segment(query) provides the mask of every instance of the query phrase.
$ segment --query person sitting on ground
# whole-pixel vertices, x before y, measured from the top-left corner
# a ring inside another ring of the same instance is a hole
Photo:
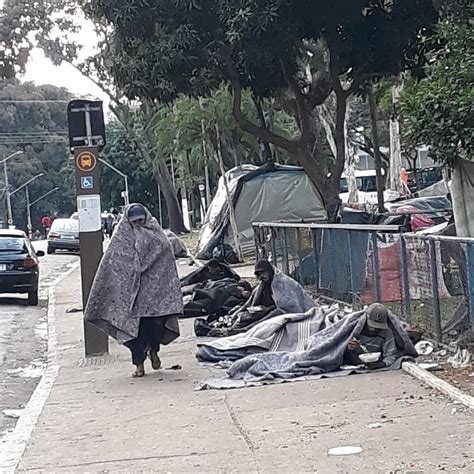
[[[217,281],[230,278],[236,281],[240,281],[240,276],[230,268],[227,264],[218,262],[217,260],[211,260],[203,267],[196,270],[187,276],[181,279],[181,287],[192,285],[206,281]]]
[[[388,309],[382,304],[376,303],[369,306],[366,313],[366,323],[360,334],[355,338],[350,340],[344,355],[344,365],[358,365],[363,363],[359,356],[365,353],[381,352],[381,357],[379,361],[369,362],[364,365],[369,369],[372,370],[391,366],[399,357],[399,353],[394,335],[388,324]]]

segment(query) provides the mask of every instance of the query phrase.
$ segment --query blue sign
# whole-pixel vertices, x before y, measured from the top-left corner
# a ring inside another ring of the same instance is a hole
[[[93,177],[91,176],[84,176],[86,177],[81,177],[81,189],[92,189],[93,187]]]

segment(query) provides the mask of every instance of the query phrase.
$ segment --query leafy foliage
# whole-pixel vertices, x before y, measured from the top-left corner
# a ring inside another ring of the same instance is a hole
[[[2,80],[0,84],[0,100],[2,104],[0,111],[0,160],[18,150],[22,150],[24,155],[8,161],[9,182],[13,189],[21,185],[37,174],[44,173],[43,177],[39,178],[29,186],[31,201],[56,187],[61,187],[58,192],[50,195],[33,207],[34,226],[38,225],[40,215],[45,212],[71,213],[74,208],[74,191],[73,168],[68,159],[70,155],[66,139],[67,133],[66,103],[71,97],[65,89],[49,86],[36,86],[31,83],[21,83],[16,80]],[[20,192],[12,197],[12,201],[15,220],[24,226],[26,223],[24,193]]]
[[[426,69],[426,77],[419,81],[411,81],[407,86],[402,96],[402,109],[406,139],[420,145],[430,145],[430,156],[441,162],[450,164],[461,158],[474,160],[474,37],[472,33],[474,22],[471,14],[463,21],[448,21],[440,23],[437,30],[437,38],[444,46],[437,56]]]

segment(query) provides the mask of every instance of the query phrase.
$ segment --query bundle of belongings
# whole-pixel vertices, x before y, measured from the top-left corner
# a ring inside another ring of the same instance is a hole
[[[169,229],[162,229],[171,245],[175,258],[184,258],[188,256],[188,250],[184,244],[174,232]]]
[[[264,316],[252,321],[253,312],[248,310],[253,307],[246,304],[236,312],[238,316],[227,330],[229,336],[198,343],[197,357],[200,362],[217,363],[232,362],[227,374],[230,379],[247,382],[278,379],[282,380],[333,373],[341,375],[355,371],[399,369],[402,361],[418,356],[406,326],[383,305],[375,303],[363,311],[351,312],[342,310],[338,304],[329,305],[317,305],[299,284],[273,270],[268,262],[259,262],[256,266],[265,270],[266,276],[262,278],[253,296],[259,295],[264,307],[271,310]],[[271,286],[263,284],[268,277],[270,272]]]
[[[197,336],[204,336],[221,337],[241,333],[247,331],[262,321],[269,320],[282,314],[308,311],[315,303],[298,283],[272,267],[269,262],[263,260],[256,263],[255,275],[259,283],[246,301],[227,314],[220,317],[204,320],[199,319],[195,321],[195,332]]]
[[[212,260],[203,267],[193,272],[189,275],[181,279],[182,291],[184,299],[184,317],[188,318],[200,316],[207,316],[209,321],[213,321],[218,318],[227,314],[236,306],[242,305],[248,298],[251,292],[251,285],[247,282],[240,280],[240,276],[236,273],[226,264]]]

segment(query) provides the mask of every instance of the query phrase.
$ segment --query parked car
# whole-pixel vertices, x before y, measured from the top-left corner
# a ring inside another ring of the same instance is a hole
[[[44,256],[44,252],[40,251],[36,252],[27,236],[23,231],[2,229],[0,232],[0,293],[28,293],[28,303],[31,305],[38,305],[38,300],[39,261],[38,257]]]
[[[79,228],[77,219],[66,219],[61,218],[54,220],[50,231],[48,235],[48,240],[47,253],[52,254],[57,250],[79,251]]]

